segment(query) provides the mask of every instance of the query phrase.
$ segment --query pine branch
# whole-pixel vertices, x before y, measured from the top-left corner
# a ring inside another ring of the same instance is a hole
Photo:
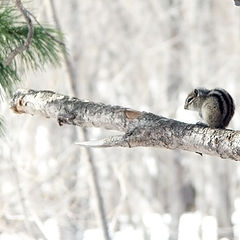
[[[31,16],[35,21],[44,31],[50,38],[56,42],[61,46],[62,46],[64,51],[66,51],[65,43],[61,41],[58,40],[58,39],[47,32],[44,27],[37,19],[30,11],[26,10],[29,15],[31,15]],[[61,38],[63,37],[60,33],[60,38]]]
[[[9,65],[12,60],[13,60],[16,55],[20,54],[27,49],[28,49],[32,41],[34,32],[34,28],[30,17],[29,17],[27,12],[25,8],[23,6],[21,1],[19,0],[15,0],[15,3],[17,7],[24,17],[26,21],[28,29],[28,32],[26,40],[24,43],[13,50],[6,59],[3,64],[4,66],[5,67]]]
[[[15,7],[2,7],[0,10],[0,96],[2,97],[6,94],[11,96],[13,87],[21,80],[17,73],[18,65],[20,62],[25,69],[43,69],[46,64],[59,65],[61,60],[61,50],[64,49],[64,44],[59,44],[58,38],[63,39],[62,34],[57,30],[53,28],[37,24],[32,26],[34,29],[34,33],[29,31],[31,26],[21,21],[21,16]],[[30,16],[32,16],[27,9],[22,9]],[[27,49],[22,52],[22,51],[24,45]]]
[[[213,155],[223,158],[228,158],[240,161],[240,131],[236,131],[225,129],[213,129],[193,124],[189,124],[166,118],[150,113],[138,111],[118,106],[107,105],[100,103],[89,102],[48,91],[18,90],[14,95],[10,104],[13,111],[17,113],[27,113],[33,115],[40,115],[49,118],[53,118],[57,120],[60,125],[67,124],[76,125],[82,127],[98,127],[108,129],[117,130],[124,133],[121,135],[113,136],[100,140],[79,143],[80,145],[90,147],[135,147],[139,146],[152,147],[161,147],[171,149],[178,149],[206,154]]]

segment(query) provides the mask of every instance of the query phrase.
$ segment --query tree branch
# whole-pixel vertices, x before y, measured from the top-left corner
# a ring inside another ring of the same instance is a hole
[[[40,115],[49,118],[53,118],[57,120],[60,125],[67,124],[76,125],[82,127],[97,127],[119,131],[125,134],[109,137],[101,140],[82,142],[77,144],[89,147],[135,147],[139,146],[152,147],[162,147],[170,149],[178,149],[218,156],[222,158],[230,158],[236,160],[240,160],[240,131],[235,131],[227,129],[212,129],[208,127],[193,124],[189,124],[166,118],[150,113],[138,111],[118,106],[114,106],[86,101],[63,95],[50,91],[18,90],[14,95],[10,104],[13,111],[17,113],[27,113],[33,115]]]
[[[60,45],[63,49],[63,51],[67,51],[65,50],[66,48],[65,43],[61,41],[60,41],[55,37],[52,35],[48,33],[44,27],[31,12],[26,9],[27,14],[29,14],[42,29],[45,33],[47,35],[54,41]],[[60,30],[59,28],[58,30]]]
[[[97,205],[96,211],[103,233],[104,239],[107,240],[111,240],[105,210],[103,195],[101,191],[97,168],[96,169],[94,158],[91,149],[87,148],[85,152],[85,157],[89,165],[89,169],[91,174],[92,182],[91,186],[92,186],[93,195],[95,196]],[[69,86],[69,90],[72,96],[77,96],[77,90],[76,83],[78,80],[76,77],[76,69],[73,64],[65,48],[61,46],[62,55],[63,55],[66,68],[68,74]],[[50,0],[50,4],[52,12],[52,15],[55,22],[56,27],[62,32],[61,27],[56,9],[54,0]],[[87,138],[87,133],[86,129],[84,129],[78,128],[77,132],[77,136],[85,141]]]
[[[28,12],[23,6],[21,0],[15,0],[15,3],[17,7],[20,11],[24,17],[28,27],[28,34],[25,42],[21,45],[13,50],[5,60],[3,64],[5,68],[7,66],[8,66],[11,62],[16,56],[16,55],[20,54],[27,49],[28,49],[32,41],[34,32],[34,28],[30,17],[28,16]]]

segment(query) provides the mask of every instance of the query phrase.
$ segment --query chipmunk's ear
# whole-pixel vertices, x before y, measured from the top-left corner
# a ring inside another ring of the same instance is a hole
[[[196,96],[200,95],[199,94],[199,93],[198,89],[194,89],[194,91],[193,91]]]

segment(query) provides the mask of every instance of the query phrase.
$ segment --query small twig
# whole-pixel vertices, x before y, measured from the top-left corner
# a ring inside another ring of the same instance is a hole
[[[77,96],[76,83],[77,81],[76,76],[76,72],[74,71],[74,67],[72,63],[70,58],[64,48],[62,48],[62,52],[64,59],[64,60],[69,77],[70,89],[71,94],[73,94],[73,96]],[[51,12],[52,10],[53,17],[54,23],[55,21],[56,28],[60,30],[61,32],[61,27],[57,14],[55,5],[54,0],[50,0]]]
[[[46,31],[46,30],[37,19],[30,11],[26,10],[27,12],[34,20],[42,29],[46,34],[47,35],[54,41],[60,45],[61,46],[65,48],[65,43],[60,41]]]
[[[28,49],[32,41],[34,33],[34,29],[31,18],[28,16],[28,12],[27,11],[23,6],[21,0],[15,0],[16,5],[17,7],[20,11],[24,17],[26,21],[28,28],[28,33],[26,41],[21,45],[13,50],[6,59],[3,64],[5,67],[9,65],[16,55],[20,54],[27,49]]]

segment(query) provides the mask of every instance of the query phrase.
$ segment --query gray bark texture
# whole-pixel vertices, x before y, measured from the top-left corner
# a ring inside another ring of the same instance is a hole
[[[25,90],[19,89],[14,95],[10,104],[12,110],[16,113],[27,113],[33,115],[40,115],[49,118],[55,118],[58,122],[60,126],[64,124],[76,125],[82,127],[97,127],[125,132],[124,134],[112,136],[101,140],[82,142],[77,144],[88,147],[135,147],[139,146],[152,147],[162,147],[170,149],[179,149],[194,152],[201,154],[207,154],[235,160],[240,160],[240,131],[236,131],[227,129],[212,129],[208,127],[194,124],[189,124],[170,119],[150,113],[138,111],[118,106],[114,106],[82,100],[74,97],[67,96],[50,91],[45,91]]]

